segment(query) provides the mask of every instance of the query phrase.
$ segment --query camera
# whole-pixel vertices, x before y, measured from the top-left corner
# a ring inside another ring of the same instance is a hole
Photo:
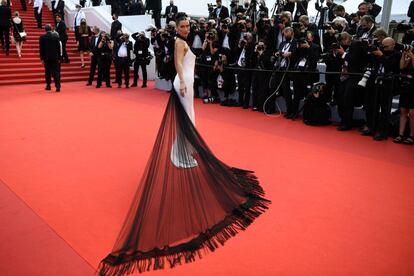
[[[161,38],[168,39],[169,37],[169,33],[168,32],[164,32],[162,33],[161,34]]]
[[[211,13],[214,9],[215,7],[216,9],[216,5],[212,3],[207,3],[208,11]]]
[[[208,32],[207,39],[210,40],[214,40],[215,36],[214,32],[210,32],[212,31]]]
[[[397,43],[396,42],[395,47],[394,49],[398,51],[410,51],[414,52],[413,49],[414,51],[414,41],[410,44],[405,44]]]
[[[153,26],[151,26],[144,31],[148,32],[152,32],[152,33],[157,31],[157,28]]]
[[[409,24],[405,23],[399,23],[396,28],[397,31],[402,32],[406,32],[414,27],[412,26],[414,25],[407,23]]]
[[[342,48],[341,47],[341,45],[340,44],[335,42],[336,43],[332,43],[331,45],[331,49],[335,49],[334,50]]]
[[[304,25],[302,23],[298,22],[293,22],[292,24],[292,28],[295,29],[302,29],[300,28]]]
[[[368,81],[371,76],[372,72],[370,68],[366,68],[368,69],[364,72],[363,78],[358,82],[358,86],[360,86],[364,88],[366,87]]]

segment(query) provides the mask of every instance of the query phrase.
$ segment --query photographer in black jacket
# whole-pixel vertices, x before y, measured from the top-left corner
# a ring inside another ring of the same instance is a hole
[[[236,82],[234,72],[225,68],[228,65],[227,60],[227,56],[219,54],[218,59],[215,61],[212,72],[210,76],[210,90],[212,91],[212,95],[218,95],[217,90],[222,90],[224,93],[224,100],[221,104],[225,106],[232,105],[229,99],[229,95],[234,94],[236,87]]]
[[[373,139],[379,141],[387,139],[389,126],[389,121],[391,112],[392,100],[394,91],[397,86],[397,82],[393,75],[399,74],[400,66],[401,52],[395,49],[395,41],[391,38],[386,38],[382,41],[382,45],[377,49],[371,53],[375,58],[374,72],[378,74],[375,80],[375,86],[374,115],[374,125],[373,132],[376,133]]]
[[[146,37],[144,32],[137,32],[133,34],[132,33],[132,37],[135,41],[134,48],[135,59],[134,66],[134,79],[133,83],[130,87],[135,87],[137,86],[138,78],[138,73],[139,67],[141,67],[143,80],[142,87],[143,88],[147,87],[147,70],[146,68],[149,63],[150,59],[149,47],[150,45],[150,40]]]
[[[263,111],[263,106],[266,99],[269,95],[269,83],[271,75],[271,72],[259,71],[254,71],[252,78],[252,99],[253,111]],[[272,70],[273,66],[272,61],[272,50],[268,48],[267,44],[263,41],[259,41],[255,47],[254,53],[252,58],[252,62],[253,68],[260,70]],[[266,107],[266,113],[274,113],[274,105],[268,104]]]
[[[291,111],[292,113],[291,119],[296,119],[298,116],[298,110],[300,101],[307,95],[313,83],[319,82],[319,76],[317,68],[317,62],[320,56],[321,52],[320,45],[313,43],[314,37],[312,32],[307,32],[306,37],[301,38],[297,40],[297,48],[293,68],[296,71],[305,72],[302,74],[292,74],[293,84],[293,98]]]
[[[96,88],[100,88],[103,80],[106,82],[106,87],[110,88],[112,87],[110,81],[110,68],[112,61],[112,51],[114,46],[114,42],[112,41],[111,40],[110,35],[104,32],[101,32],[101,39],[98,44],[98,76]]]

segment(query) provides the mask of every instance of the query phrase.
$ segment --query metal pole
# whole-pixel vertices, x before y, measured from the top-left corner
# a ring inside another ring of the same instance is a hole
[[[389,25],[391,12],[392,4],[393,1],[391,0],[384,0],[384,3],[382,11],[381,23],[381,27],[383,27],[388,33],[389,29]]]

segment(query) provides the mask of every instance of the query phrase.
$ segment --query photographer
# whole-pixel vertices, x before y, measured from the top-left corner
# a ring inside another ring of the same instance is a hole
[[[210,76],[210,89],[213,95],[218,95],[217,90],[222,90],[224,93],[224,100],[221,104],[225,106],[235,105],[230,102],[229,96],[235,92],[236,87],[236,83],[235,76],[232,70],[229,70],[224,67],[227,66],[227,57],[220,54],[218,58],[215,62],[213,68],[212,73]]]
[[[273,23],[274,26],[272,32],[275,34],[276,38],[276,45],[275,50],[279,49],[280,44],[285,40],[284,33],[285,32],[283,32],[285,28],[290,26],[291,22],[290,21],[290,16],[289,12],[282,12],[279,17],[277,16],[273,18],[274,22]]]
[[[293,68],[297,45],[297,43],[294,37],[294,30],[290,27],[286,27],[283,32],[285,40],[280,44],[278,53],[277,54],[277,59],[274,65],[275,72],[272,75],[270,82],[271,94],[279,88],[278,94],[280,94],[284,97],[286,104],[287,110],[284,116],[290,119],[295,115],[293,108],[292,96],[292,92],[290,86],[291,77],[288,73],[284,72]]]
[[[400,117],[399,134],[394,140],[395,143],[403,143],[409,145],[414,145],[414,56],[411,50],[408,49],[403,51],[400,61],[400,67],[402,75],[401,78],[399,92],[400,90],[400,98],[399,102],[400,110]],[[407,123],[409,117],[410,132],[409,136],[405,138],[404,134]]]
[[[156,53],[157,57],[158,57],[159,61],[158,71],[161,78],[168,80],[172,80],[175,75],[174,60],[174,40],[166,30],[162,29],[159,32],[157,42],[159,47]]]
[[[264,41],[261,41],[256,44],[252,62],[254,68],[258,70],[253,72],[252,83],[252,97],[253,111],[259,111],[263,112],[263,107],[264,103],[269,95],[269,83],[271,75],[271,72],[265,72],[259,70],[272,70],[273,66],[272,61],[271,63],[272,52],[267,46]],[[268,104],[266,107],[266,113],[274,113],[274,101],[273,104]]]
[[[138,78],[138,73],[139,67],[141,67],[143,80],[142,87],[143,88],[147,87],[147,72],[146,67],[149,63],[151,59],[149,58],[151,57],[149,52],[150,40],[146,37],[144,32],[137,32],[133,34],[132,33],[132,37],[135,41],[134,48],[135,59],[134,66],[134,78],[133,83],[130,87],[135,87],[137,86]]]
[[[350,16],[346,13],[344,6],[340,5],[338,5],[334,8],[334,12],[336,19],[337,17],[344,18],[346,20],[348,25],[351,24],[351,20],[352,20]]]
[[[115,43],[114,51],[116,70],[116,81],[118,84],[118,88],[121,88],[122,82],[122,74],[124,74],[125,80],[125,87],[129,89],[129,67],[131,62],[131,58],[130,54],[132,50],[132,43],[129,39],[129,34],[122,34],[120,37],[120,41]]]
[[[94,26],[93,31],[93,35],[90,41],[89,46],[89,53],[91,62],[90,65],[90,71],[88,80],[87,85],[88,86],[92,85],[92,84],[98,63],[98,59],[100,54],[99,51],[98,46],[101,39],[100,29],[98,27]]]
[[[404,36],[402,40],[402,43],[405,44],[412,44],[414,40],[414,23],[410,23],[410,25],[408,26],[404,26],[404,29],[406,29]],[[398,25],[397,28],[398,30]]]
[[[259,41],[261,40],[266,42],[267,48],[274,50],[276,49],[276,33],[274,28],[272,28],[269,18],[265,17],[260,19],[257,23],[257,36]]]
[[[313,43],[320,45],[320,37],[318,33],[318,26],[317,28],[316,24],[312,23],[309,21],[309,17],[306,15],[302,15],[301,17],[300,15],[299,22],[303,24],[303,28],[302,32],[305,33],[309,32],[308,31],[312,32],[314,39],[313,38]]]
[[[365,0],[365,2],[360,3],[358,6],[358,14],[362,17],[366,15],[371,16],[371,17],[374,21],[374,23],[377,16],[378,16],[382,9],[380,5],[375,4],[375,0]]]
[[[323,61],[326,65],[326,72],[340,72],[344,63],[344,61],[341,55],[337,54],[336,50],[341,47],[345,49],[350,45],[341,44],[342,38],[342,34],[333,35],[333,39],[331,44],[324,47],[325,53],[323,56]],[[338,101],[338,91],[341,83],[340,79],[340,75],[336,74],[325,74],[326,85],[325,90],[325,94],[328,100],[331,101],[331,105],[336,105]],[[324,39],[324,43],[328,41]]]
[[[392,100],[396,82],[393,75],[399,74],[400,66],[401,53],[395,49],[395,41],[391,38],[385,38],[382,42],[381,47],[376,50],[371,52],[375,59],[376,63],[374,67],[374,72],[378,74],[375,81],[375,90],[373,115],[374,123],[372,132],[375,133],[374,140],[380,141],[388,138],[389,121],[391,112]]]
[[[202,47],[203,51],[201,55],[200,62],[208,67],[200,67],[199,72],[200,77],[202,84],[204,92],[203,98],[205,99],[204,103],[209,102],[216,102],[216,103],[220,101],[217,93],[213,94],[209,91],[209,79],[212,72],[212,68],[208,66],[213,66],[218,56],[219,43],[217,33],[213,28],[205,34],[205,38]]]
[[[199,24],[196,22],[192,22],[190,25],[190,32],[187,39],[192,51],[196,56],[196,57],[200,57],[203,51],[202,47],[204,42],[205,36],[205,30],[200,28]]]
[[[252,60],[254,52],[254,47],[255,47],[252,33],[245,33],[243,37],[239,42],[236,53],[235,58],[237,66],[241,69],[237,72],[238,88],[238,94],[239,98],[238,101],[238,105],[243,107],[244,109],[248,108],[250,100],[251,88],[252,75],[250,71],[246,71],[242,69],[252,69],[253,67]]]
[[[226,56],[226,59],[228,63],[232,64],[234,59],[233,57],[233,53],[232,49],[234,49],[236,45],[235,40],[236,40],[234,34],[230,33],[229,25],[228,25],[226,21],[223,25],[222,23],[219,33],[219,45],[220,45],[219,49],[219,53]]]
[[[353,41],[351,36],[347,32],[341,33],[340,40],[340,47],[335,50],[336,55],[340,56],[344,61],[341,71],[340,79],[341,83],[338,92],[338,112],[341,119],[340,127],[336,128],[340,131],[346,131],[352,129],[353,125],[353,115],[355,100],[358,95],[358,83],[361,79],[361,77],[357,75],[348,75],[348,73],[357,73],[361,74],[364,73],[368,63],[369,58],[367,46],[364,41],[356,40]]]
[[[112,60],[113,41],[111,41],[110,35],[104,32],[101,32],[101,39],[98,44],[98,76],[96,88],[100,88],[103,80],[106,82],[106,87],[110,88],[112,87],[110,83],[110,68]]]
[[[356,36],[357,38],[364,39],[372,38],[373,34],[374,33],[376,29],[375,22],[372,17],[368,15],[364,15],[361,19],[360,21],[360,25],[361,26],[357,27]]]
[[[300,100],[302,100],[307,93],[313,83],[319,82],[319,73],[317,69],[317,62],[319,58],[321,52],[320,45],[313,43],[314,37],[312,32],[307,32],[306,37],[300,38],[297,42],[297,48],[293,68],[294,72],[295,71],[305,72],[302,74],[296,74],[298,73],[292,75],[293,83],[293,99],[291,107],[291,112],[292,116],[289,117],[292,119],[296,119],[298,116],[298,112]]]
[[[353,13],[350,15],[351,21],[349,25],[348,32],[348,33],[352,35],[356,35],[357,30],[360,22],[360,17],[357,13]]]

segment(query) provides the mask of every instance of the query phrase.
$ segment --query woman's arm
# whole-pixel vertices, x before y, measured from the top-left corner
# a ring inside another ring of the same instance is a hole
[[[185,43],[179,40],[176,40],[175,45],[175,52],[174,54],[175,60],[174,60],[177,73],[178,76],[180,81],[180,95],[184,97],[186,92],[186,87],[184,79],[183,64],[184,57],[185,53]]]

